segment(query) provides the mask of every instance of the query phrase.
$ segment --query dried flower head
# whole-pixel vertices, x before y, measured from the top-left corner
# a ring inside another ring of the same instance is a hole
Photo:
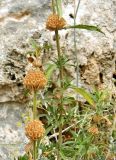
[[[93,134],[98,134],[99,132],[98,128],[95,126],[93,126],[89,128],[88,131],[89,132]]]
[[[24,86],[27,88],[27,89],[36,91],[36,90],[44,88],[47,82],[46,78],[43,72],[37,69],[38,70],[30,70],[25,77],[23,81]]]
[[[93,122],[95,123],[99,123],[101,121],[102,117],[98,115],[94,115],[92,118]]]
[[[37,68],[38,67],[42,67],[42,63],[41,63],[40,59],[37,58],[33,56],[28,55],[27,58],[28,62],[32,64],[34,68],[35,66]]]
[[[112,123],[107,117],[103,117],[103,118],[106,122],[106,126],[109,127],[113,124]]]
[[[55,31],[57,29],[62,29],[66,24],[66,22],[64,18],[62,17],[58,17],[60,16],[56,14],[53,14],[49,15],[49,16],[46,23],[46,28],[51,31]]]
[[[92,118],[93,122],[99,124],[97,123],[106,124],[107,127],[110,127],[112,124],[110,120],[106,117],[105,117],[98,115],[94,115]]]
[[[37,68],[37,67],[42,68],[42,64],[41,63],[39,60],[35,59],[32,63],[33,66]]]
[[[43,126],[43,123],[39,120],[32,120],[34,121],[29,122],[25,128],[25,133],[28,138],[33,141],[38,139],[42,138],[45,132],[45,130]]]

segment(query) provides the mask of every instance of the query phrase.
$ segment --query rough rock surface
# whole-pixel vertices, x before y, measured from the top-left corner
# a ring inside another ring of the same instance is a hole
[[[29,38],[35,38],[39,43],[43,44],[49,41],[53,45],[55,44],[54,39],[54,34],[49,32],[45,28],[45,21],[50,11],[50,0],[14,0],[0,0],[0,44],[1,48],[0,52],[0,160],[12,160],[14,155],[18,155],[18,149],[23,148],[22,145],[25,139],[23,129],[17,126],[17,122],[22,121],[21,114],[26,112],[26,102],[25,98],[23,94],[22,79],[25,73],[25,64],[26,66],[25,53],[30,49],[28,44]],[[100,0],[83,0],[80,5],[77,20],[78,23],[94,25],[98,25],[102,30],[105,34],[105,37],[102,33],[92,32],[83,30],[78,30],[77,35],[77,52],[79,61],[80,77],[80,84],[89,85],[105,85],[115,90],[116,85],[112,79],[116,79],[116,0]],[[73,59],[75,59],[73,52],[73,31],[69,30],[61,31],[61,39],[64,41],[61,44],[62,49],[64,49],[66,54]],[[73,20],[70,16],[71,13],[73,13],[73,6],[71,1],[65,1],[64,14],[65,18],[69,24],[73,24]],[[51,56],[55,56],[55,47],[50,54],[46,53],[43,54],[44,59],[48,60]],[[69,72],[74,72],[74,69],[70,68]],[[66,46],[66,49],[63,47]]]

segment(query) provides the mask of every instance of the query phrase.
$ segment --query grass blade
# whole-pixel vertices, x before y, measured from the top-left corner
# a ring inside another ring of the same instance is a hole
[[[78,25],[68,26],[63,29],[69,29],[73,28],[82,29],[93,31],[96,31],[101,33],[104,34],[99,27],[90,25],[86,25],[80,24]]]
[[[76,87],[77,86],[72,86],[71,88],[77,93],[84,97],[87,102],[94,107],[95,107],[95,103],[93,98],[90,93],[89,94],[86,90],[85,92],[85,89]]]

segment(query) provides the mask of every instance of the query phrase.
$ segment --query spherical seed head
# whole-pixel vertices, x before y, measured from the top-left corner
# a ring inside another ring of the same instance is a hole
[[[53,14],[49,15],[49,16],[46,23],[46,28],[51,31],[55,31],[57,29],[62,29],[66,24],[66,22],[64,18],[62,17],[60,17],[56,14]]]
[[[37,69],[38,70],[30,70],[24,78],[23,83],[26,88],[30,90],[34,90],[35,91],[39,89],[43,89],[45,86],[47,82],[47,80],[43,72]]]
[[[102,118],[102,117],[98,115],[94,115],[92,118],[93,122],[95,123],[99,123]]]
[[[34,120],[30,122],[29,122],[25,128],[25,133],[28,138],[33,141],[34,141],[43,137],[43,136],[45,132],[45,128],[44,130],[43,123],[39,120]]]
[[[99,131],[97,127],[93,126],[89,128],[88,131],[89,133],[90,131],[90,133],[95,135],[99,133]]]

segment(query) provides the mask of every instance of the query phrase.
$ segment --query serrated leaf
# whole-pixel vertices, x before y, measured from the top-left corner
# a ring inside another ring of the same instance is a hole
[[[86,91],[84,90],[86,89],[75,87],[77,86],[72,86],[71,88],[77,93],[84,97],[87,102],[94,107],[95,107],[95,103],[93,98],[91,94]]]
[[[90,25],[86,25],[80,24],[78,25],[68,26],[63,29],[69,29],[73,28],[82,29],[93,31],[96,31],[101,33],[104,34],[99,27]]]

